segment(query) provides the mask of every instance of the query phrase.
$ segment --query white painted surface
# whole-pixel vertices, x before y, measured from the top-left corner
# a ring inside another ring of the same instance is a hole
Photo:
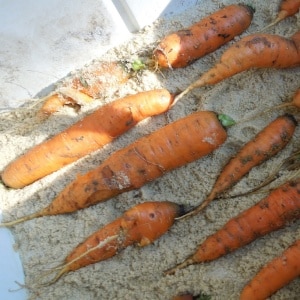
[[[20,289],[20,287],[16,282],[23,284],[24,282],[24,277],[21,262],[18,253],[14,251],[13,246],[14,242],[13,237],[9,230],[5,228],[0,228],[0,299],[7,300],[19,300],[26,299],[26,289]],[[1,209],[0,211],[0,221],[1,219]]]

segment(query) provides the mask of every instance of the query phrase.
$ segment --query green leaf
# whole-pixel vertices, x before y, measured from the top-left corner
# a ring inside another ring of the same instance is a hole
[[[219,114],[218,117],[219,120],[224,127],[228,127],[236,124],[236,121],[235,123],[234,119],[227,115],[223,114]]]

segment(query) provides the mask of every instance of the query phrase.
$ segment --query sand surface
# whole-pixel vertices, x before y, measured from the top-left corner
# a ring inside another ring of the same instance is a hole
[[[299,222],[295,222],[286,228],[268,235],[235,252],[210,263],[190,266],[178,272],[173,276],[163,276],[163,271],[180,262],[193,253],[198,244],[220,227],[230,218],[257,202],[263,194],[215,201],[200,215],[177,223],[161,238],[145,248],[129,247],[113,258],[68,274],[52,285],[38,289],[28,290],[28,299],[170,299],[174,295],[188,291],[195,295],[201,293],[210,295],[212,299],[238,299],[240,290],[264,264],[278,254],[300,236]],[[205,198],[222,166],[246,142],[283,111],[276,111],[246,123],[239,124],[229,129],[227,142],[211,155],[169,173],[137,190],[125,193],[108,201],[72,214],[40,218],[20,224],[12,228],[16,243],[15,247],[20,253],[24,268],[27,286],[31,287],[44,271],[61,263],[63,259],[75,246],[100,227],[120,216],[125,211],[139,202],[168,200],[188,206],[197,205]],[[251,70],[237,75],[214,86],[194,90],[166,114],[146,120],[108,146],[22,189],[12,190],[0,184],[1,204],[4,220],[11,220],[36,211],[46,206],[77,175],[95,167],[111,153],[150,132],[197,110],[212,110],[229,115],[237,120],[288,100],[299,86],[300,68],[282,70]],[[185,88],[202,73],[214,65],[232,41],[220,49],[185,68],[160,72],[145,71],[105,99],[99,99],[77,112],[67,106],[40,125],[35,117],[39,104],[29,109],[23,109],[1,116],[0,144],[1,148],[0,169],[31,147],[57,133],[103,104],[123,96],[141,91],[164,87],[174,92]],[[136,34],[135,38],[95,60],[132,58],[152,49],[159,39],[172,31],[186,27],[208,14],[233,1],[203,1],[197,6],[172,20],[160,20]],[[257,185],[272,172],[280,162],[299,147],[299,127],[292,140],[285,149],[273,158],[253,170],[230,191],[231,195],[243,192]],[[252,24],[243,35],[256,32],[272,20],[275,15],[279,1],[251,1],[244,1],[254,6],[256,10]],[[300,18],[299,13],[267,31],[289,37],[300,28]],[[296,279],[273,296],[272,299],[300,299],[300,280]],[[273,186],[284,180],[291,172],[283,171]],[[28,107],[37,101],[28,101]]]

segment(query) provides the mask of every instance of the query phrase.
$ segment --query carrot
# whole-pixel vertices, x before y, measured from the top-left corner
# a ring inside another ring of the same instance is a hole
[[[258,238],[278,229],[282,228],[291,222],[300,218],[300,178],[287,182],[270,192],[268,196],[264,198],[255,205],[244,211],[230,220],[220,229],[215,233],[209,236],[198,248],[193,255],[180,264],[165,272],[167,274],[173,274],[178,270],[192,264],[210,261],[214,260],[235,250],[248,244]]]
[[[264,28],[262,29],[264,30],[270,27],[275,25],[288,17],[295,15],[299,10],[300,8],[300,0],[282,0],[280,4],[278,13],[276,19]]]
[[[65,104],[78,105],[80,106],[90,102],[95,98],[103,98],[107,96],[109,92],[113,92],[117,90],[121,84],[126,83],[133,73],[143,68],[143,63],[138,60],[131,63],[129,63],[118,61],[100,61],[94,64],[90,67],[82,70],[79,75],[71,76],[65,80],[62,87],[45,98],[43,105],[37,115],[42,119],[46,118],[50,115],[62,108]]]
[[[175,103],[185,95],[194,89],[219,83],[219,82],[232,76],[252,68],[285,68],[299,66],[300,64],[300,30],[289,39],[276,35],[259,33],[248,35],[228,48],[221,57],[220,62],[206,72],[197,80],[176,96]]]
[[[221,145],[227,139],[227,134],[214,112],[206,111],[200,111],[167,125],[152,133],[137,140],[126,147],[115,152],[105,160],[96,168],[83,175],[79,175],[75,180],[65,187],[49,205],[43,209],[33,214],[14,221],[0,224],[3,226],[11,226],[18,223],[38,217],[68,213],[84,208],[109,199],[117,195],[127,191],[139,188],[148,182],[156,179],[163,175],[167,172],[191,162],[211,153]]]
[[[299,276],[300,274],[300,240],[298,240],[293,244],[280,255],[271,261],[260,270],[256,275],[245,287],[242,292],[240,296],[240,300],[246,300],[251,299],[262,300],[267,298]]]
[[[106,225],[91,235],[74,249],[64,260],[64,264],[51,270],[47,275],[52,272],[59,271],[53,280],[47,283],[47,285],[55,282],[63,275],[67,273],[110,258],[116,255],[122,250],[130,245],[137,244],[142,247],[150,244],[164,234],[173,224],[176,216],[180,215],[181,211],[181,207],[173,202],[163,201],[165,202],[147,202],[139,204],[126,211],[123,215],[112,222]]]
[[[292,115],[286,114],[277,118],[269,124],[261,131],[256,135],[254,139],[245,144],[235,156],[231,158],[222,170],[215,183],[210,193],[200,205],[179,218],[184,218],[188,216],[193,216],[197,214],[209,205],[209,203],[219,196],[234,185],[254,167],[259,165],[272,157],[285,147],[291,139],[294,133],[297,123],[295,119]]]
[[[214,51],[241,33],[248,28],[252,20],[254,11],[250,6],[239,4],[241,5],[230,5],[208,16],[186,29],[183,29],[166,36],[160,42],[154,52],[154,58],[158,66],[164,68],[179,68],[184,67],[190,64],[194,61]]]
[[[173,97],[166,89],[157,89],[132,95],[119,99],[99,108],[99,109],[50,139],[34,147],[22,156],[9,164],[3,171],[1,175],[3,182],[8,186],[14,188],[21,188],[53,172],[106,145],[144,119],[148,117],[166,112],[172,103]]]

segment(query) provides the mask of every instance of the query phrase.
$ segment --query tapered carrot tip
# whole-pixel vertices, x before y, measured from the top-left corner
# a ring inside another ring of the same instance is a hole
[[[288,12],[284,10],[283,10],[279,12],[277,18],[272,22],[262,29],[261,31],[263,31],[275,25],[280,22],[288,16]]]
[[[192,257],[187,259],[186,260],[174,267],[165,271],[164,270],[164,275],[171,275],[175,274],[176,271],[184,268],[190,265],[194,264],[194,260]]]
[[[0,222],[0,227],[11,227],[17,224],[34,219],[35,218],[41,217],[45,215],[44,209],[40,211],[34,213],[20,218],[12,221],[1,223]]]

